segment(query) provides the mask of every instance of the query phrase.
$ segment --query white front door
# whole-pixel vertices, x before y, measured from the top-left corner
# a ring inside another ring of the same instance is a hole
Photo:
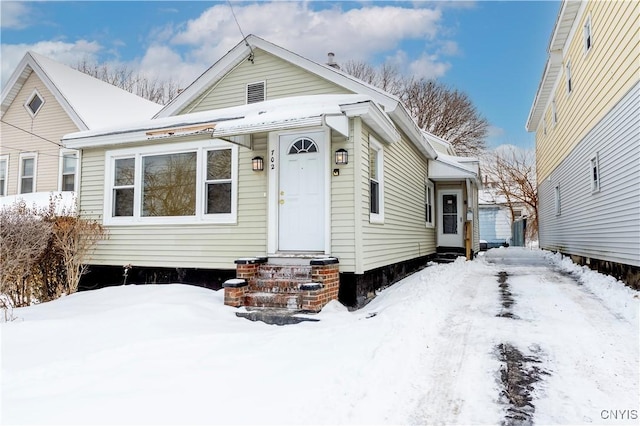
[[[278,250],[283,251],[325,251],[325,168],[324,164],[325,144],[325,132],[309,132],[308,133],[280,135],[279,140],[279,163],[278,216]]]
[[[464,247],[463,242],[463,234],[464,228],[462,206],[462,190],[440,190],[438,193],[438,201],[437,205],[438,217],[438,240],[437,245],[443,247]]]

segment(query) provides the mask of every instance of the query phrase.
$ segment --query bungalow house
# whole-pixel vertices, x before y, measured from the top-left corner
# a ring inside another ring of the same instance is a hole
[[[115,268],[115,281],[126,264],[131,282],[182,281],[216,287],[225,282],[225,303],[232,305],[274,306],[317,311],[329,300],[338,298],[349,306],[361,305],[374,291],[425,264],[439,251],[474,254],[479,250],[476,211],[479,174],[473,163],[457,163],[455,157],[438,153],[398,99],[333,67],[314,62],[252,35],[234,47],[152,119],[65,135],[64,146],[82,151],[81,214],[102,222],[108,228],[110,239],[100,242],[93,259],[93,270]]]
[[[161,106],[146,100],[33,52],[27,52],[3,88],[1,97],[0,194],[7,203],[20,197],[29,200],[37,193],[61,192],[70,193],[77,191],[79,182],[78,151],[64,147],[60,141],[64,134],[112,125],[125,120],[150,118],[160,110]]]
[[[575,261],[612,274],[636,287],[640,285],[640,100],[640,41],[638,34],[640,2],[563,1],[548,48],[548,58],[526,125],[528,131],[535,132],[539,210],[539,247],[570,255]]]

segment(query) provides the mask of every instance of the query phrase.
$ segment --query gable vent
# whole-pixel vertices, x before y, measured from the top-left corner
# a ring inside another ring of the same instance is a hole
[[[261,102],[265,100],[265,82],[260,82],[247,85],[247,104]]]

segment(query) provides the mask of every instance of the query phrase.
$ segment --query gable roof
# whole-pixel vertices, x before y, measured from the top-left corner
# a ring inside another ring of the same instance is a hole
[[[406,133],[421,152],[428,157],[435,158],[438,154],[424,138],[421,130],[397,97],[377,88],[333,67],[317,63],[281,47],[266,41],[254,35],[249,35],[221,58],[159,112],[154,118],[168,117],[176,114],[194,100],[205,90],[218,82],[231,70],[243,61],[251,57],[254,49],[260,49],[322,78],[347,89],[355,93],[369,96],[373,101],[382,106],[384,110],[399,126]]]
[[[46,86],[79,129],[85,130],[108,126],[132,120],[136,120],[153,117],[163,106],[152,102],[55,61],[34,52],[27,52],[14,71],[3,90],[1,107],[2,115],[6,112],[17,96],[29,76],[34,72]]]

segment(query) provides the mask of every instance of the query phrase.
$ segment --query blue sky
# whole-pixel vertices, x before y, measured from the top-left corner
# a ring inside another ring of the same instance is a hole
[[[344,2],[340,1],[302,2],[297,1],[257,2],[232,1],[233,9],[245,35],[254,34],[318,62],[325,62],[328,52],[334,52],[338,63],[350,60],[364,60],[374,64],[390,60],[408,75],[437,79],[468,94],[478,109],[490,122],[489,148],[508,143],[532,149],[534,137],[523,129],[543,70],[547,46],[560,5],[559,1],[526,1]],[[122,64],[152,76],[171,79],[187,85],[242,39],[227,2],[196,1],[192,2],[159,1],[139,2],[94,1],[90,2],[1,2],[1,48],[3,85],[27,50],[32,50],[73,66],[81,59]]]

